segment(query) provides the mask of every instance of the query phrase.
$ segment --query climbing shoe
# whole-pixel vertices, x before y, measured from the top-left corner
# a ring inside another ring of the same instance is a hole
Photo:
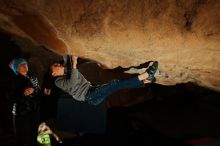
[[[148,74],[147,80],[152,81],[153,81],[154,77],[155,74],[158,68],[159,63],[157,62],[159,61],[154,61],[152,65],[147,68],[146,71]]]

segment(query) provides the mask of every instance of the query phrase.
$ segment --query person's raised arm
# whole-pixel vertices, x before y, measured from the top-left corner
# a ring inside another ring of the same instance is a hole
[[[72,56],[73,65],[73,69],[77,69],[77,61],[78,57],[76,56]]]

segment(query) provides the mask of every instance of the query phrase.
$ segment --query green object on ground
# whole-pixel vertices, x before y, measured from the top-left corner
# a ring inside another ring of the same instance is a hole
[[[51,144],[50,135],[48,134],[40,134],[37,136],[37,140],[40,146],[51,146]]]

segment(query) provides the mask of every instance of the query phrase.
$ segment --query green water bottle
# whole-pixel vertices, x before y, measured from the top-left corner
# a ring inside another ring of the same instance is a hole
[[[51,146],[51,144],[50,135],[48,134],[40,134],[37,136],[37,140],[39,144],[39,146]]]

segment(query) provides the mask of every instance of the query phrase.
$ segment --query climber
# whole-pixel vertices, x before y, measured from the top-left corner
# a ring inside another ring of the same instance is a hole
[[[86,102],[92,105],[97,105],[103,102],[108,96],[117,91],[122,89],[131,88],[143,88],[145,83],[146,84],[151,83],[158,68],[158,61],[154,61],[152,65],[147,68],[145,72],[135,77],[129,79],[123,80],[113,80],[105,84],[100,85],[96,86],[92,86],[90,82],[86,80],[82,74],[78,71],[77,66],[77,57],[68,55],[64,56],[64,65],[62,65],[58,63],[53,64],[50,69],[51,71],[51,76],[56,77],[55,81],[55,85],[72,96],[75,100],[83,102]]]

